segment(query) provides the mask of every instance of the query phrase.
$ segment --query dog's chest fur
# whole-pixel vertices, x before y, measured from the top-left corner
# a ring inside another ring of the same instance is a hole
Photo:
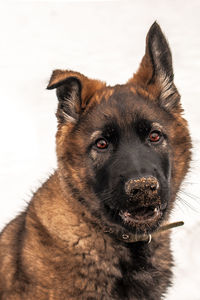
[[[127,245],[122,244],[118,241],[114,241],[106,237],[99,237],[91,235],[87,241],[83,239],[80,246],[76,248],[78,255],[77,260],[78,276],[74,284],[80,289],[81,287],[85,299],[90,296],[93,299],[158,299],[161,297],[163,290],[169,285],[171,276],[170,266],[172,263],[169,249],[161,247],[154,240],[150,246],[147,243],[143,242]],[[160,237],[160,238],[164,243],[164,238]],[[84,260],[84,264],[80,262]],[[159,254],[164,254],[163,257]],[[165,240],[165,245],[167,244]]]
[[[163,290],[170,282],[171,273],[169,270],[169,255],[166,250],[165,258],[159,257],[159,251],[162,249],[157,249],[156,253],[152,257],[152,250],[155,251],[156,245],[154,241],[151,246],[144,243],[140,243],[129,245],[130,246],[120,244],[120,242],[114,242],[109,239],[90,235],[89,240],[80,239],[80,247],[74,247],[74,258],[76,266],[73,270],[77,270],[76,277],[72,291],[77,288],[77,298],[79,291],[82,293],[85,300],[89,297],[92,299],[155,299],[160,298]],[[161,260],[158,263],[157,259]],[[163,278],[163,271],[165,275]]]

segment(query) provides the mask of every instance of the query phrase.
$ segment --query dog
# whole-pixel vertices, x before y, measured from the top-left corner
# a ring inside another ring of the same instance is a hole
[[[56,89],[58,101],[58,109],[56,114],[58,121],[58,128],[56,136],[57,170],[34,194],[26,210],[9,223],[0,235],[0,300],[7,300],[39,300],[56,299],[61,300],[98,299],[155,300],[162,299],[172,282],[173,257],[170,248],[170,231],[166,227],[181,184],[189,168],[191,157],[191,140],[186,120],[182,116],[183,111],[180,101],[180,96],[174,83],[171,51],[159,25],[155,22],[151,27],[146,38],[146,50],[138,70],[125,85],[107,86],[104,82],[91,79],[77,72],[65,70],[54,70],[50,80],[47,89]]]

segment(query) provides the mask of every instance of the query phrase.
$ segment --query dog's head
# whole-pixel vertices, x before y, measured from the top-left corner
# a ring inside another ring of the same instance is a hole
[[[110,226],[118,230],[125,229],[131,232],[141,233],[154,231],[169,214],[173,206],[176,194],[189,166],[191,143],[186,121],[181,117],[182,111],[180,100],[180,96],[174,84],[171,53],[167,42],[158,24],[154,23],[148,33],[146,41],[146,51],[137,73],[124,85],[119,85],[111,87],[100,81],[89,79],[78,72],[55,70],[48,85],[48,89],[56,88],[59,102],[57,114],[58,121],[57,144],[57,150],[59,175],[63,185],[63,190],[67,187],[82,206],[93,219],[103,227]]]

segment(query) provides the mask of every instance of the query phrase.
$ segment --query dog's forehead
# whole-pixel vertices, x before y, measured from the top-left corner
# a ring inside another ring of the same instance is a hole
[[[94,101],[90,111],[90,127],[92,123],[93,124],[100,128],[102,123],[102,127],[106,123],[117,123],[121,127],[131,124],[140,120],[148,120],[151,122],[160,121],[162,124],[163,118],[163,113],[165,116],[165,112],[162,112],[162,110],[156,103],[156,102],[141,95],[135,90],[126,85],[119,85],[113,88],[109,88],[104,90],[100,93],[98,93],[97,101]]]

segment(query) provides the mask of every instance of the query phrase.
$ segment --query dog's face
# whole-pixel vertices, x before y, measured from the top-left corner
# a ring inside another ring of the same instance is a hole
[[[127,229],[140,231],[154,230],[158,225],[165,215],[170,197],[171,183],[171,154],[169,138],[170,138],[170,129],[168,125],[168,114],[153,103],[149,104],[148,100],[132,92],[128,86],[121,86],[113,89],[113,93],[108,100],[101,100],[100,104],[96,105],[79,125],[81,135],[84,139],[87,147],[84,155],[87,157],[87,166],[90,166],[92,175],[89,182],[98,198],[100,205],[100,209],[109,220],[127,228]]]
[[[50,81],[48,88],[57,88],[57,93],[59,104],[57,115],[59,123],[57,138],[57,152],[60,176],[63,182],[88,213],[103,227],[111,227],[118,231],[125,229],[131,232],[141,233],[154,231],[169,214],[172,208],[175,197],[181,182],[188,168],[190,156],[190,139],[186,123],[181,116],[180,97],[173,82],[173,74],[170,49],[158,25],[154,23],[147,36],[147,42],[146,53],[138,71],[126,85],[120,85],[113,87],[106,87],[104,83],[95,80],[91,80],[79,73],[66,71],[55,71]]]
[[[94,105],[80,120],[74,129],[73,137],[78,135],[77,140],[78,142],[75,147],[82,157],[82,164],[87,166],[86,180],[95,193],[99,202],[97,213],[101,212],[110,222],[114,222],[132,231],[136,230],[140,232],[149,230],[152,231],[158,226],[165,215],[170,197],[171,191],[171,168],[172,160],[170,146],[170,134],[172,130],[169,126],[169,115],[155,104],[131,91],[129,87],[125,86],[119,86],[112,90],[108,88],[109,96],[108,100],[101,98],[100,104]],[[80,160],[76,166],[76,168],[80,168]]]

